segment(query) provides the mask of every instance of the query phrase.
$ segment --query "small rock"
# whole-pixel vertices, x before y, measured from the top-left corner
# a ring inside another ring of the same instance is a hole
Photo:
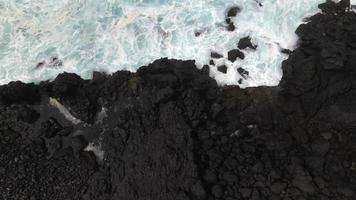
[[[256,189],[254,189],[251,195],[251,200],[260,200],[261,198],[260,199],[260,194],[258,190]]]
[[[319,139],[315,141],[314,142],[312,145],[312,150],[315,152],[317,152],[323,155],[328,152],[329,148],[329,146],[330,146],[328,141],[324,139]]]
[[[306,158],[307,164],[310,168],[315,170],[319,171],[323,170],[323,166],[325,161],[324,160],[322,156],[311,156]]]
[[[237,49],[235,49],[228,52],[228,60],[232,61],[230,62],[234,62],[238,59],[237,58],[243,59],[245,58],[244,53]]]
[[[205,199],[206,197],[206,192],[200,182],[198,182],[192,186],[191,190],[192,194],[198,198],[199,199]]]
[[[201,141],[208,140],[210,137],[210,135],[208,131],[201,131],[203,132],[199,132],[197,135],[200,141],[201,139]]]
[[[236,182],[238,179],[238,177],[234,174],[230,172],[225,172],[223,175],[223,179],[228,182]]]
[[[226,74],[227,72],[227,67],[224,65],[220,66],[217,67],[218,71],[219,71]]]
[[[229,9],[227,13],[227,17],[234,17],[239,13],[241,12],[241,8],[237,6],[236,6],[229,8]]]
[[[226,18],[225,20],[226,24],[228,24],[232,23],[231,18]]]
[[[287,54],[288,55],[292,54],[292,51],[291,50],[282,48],[281,51],[283,54]]]
[[[307,193],[314,193],[315,189],[314,186],[311,181],[311,178],[309,177],[298,175],[297,175],[293,181],[293,185],[300,189],[301,190]]]
[[[57,57],[53,57],[50,62],[48,66],[51,67],[58,67],[63,66],[63,62]]]
[[[284,183],[274,183],[271,187],[271,191],[277,194],[278,194],[286,188],[286,184]]]
[[[240,67],[237,69],[237,70],[240,75],[245,79],[247,79],[247,78],[249,74],[250,73],[246,70]]]
[[[39,68],[43,67],[45,65],[45,61],[41,61],[43,62],[40,62],[36,65],[36,69]]]
[[[215,65],[214,61],[212,60],[210,60],[209,64],[211,65]]]
[[[343,188],[339,188],[337,189],[338,193],[342,194],[348,197],[350,197],[354,195],[353,189],[352,191],[350,188],[345,188],[347,187]]]
[[[215,184],[212,188],[212,193],[215,197],[219,198],[222,197],[223,193],[223,191],[221,187],[222,186],[216,185]]]
[[[43,135],[47,138],[51,138],[55,136],[59,131],[63,129],[63,127],[55,118],[51,117],[46,121],[41,123],[41,131]]]
[[[255,50],[257,47],[257,46],[252,44],[251,39],[249,36],[247,37],[242,38],[239,40],[238,47],[240,49],[244,49],[248,48],[253,49]]]
[[[313,179],[317,186],[321,189],[325,188],[327,186],[327,182],[325,181],[320,177],[315,177],[317,178],[313,178]]]
[[[251,189],[247,188],[240,188],[239,191],[244,198],[246,198],[250,196],[251,194]]]
[[[211,52],[211,58],[213,58],[218,59],[223,57],[224,56],[216,52]]]
[[[204,176],[204,180],[208,182],[209,183],[213,183],[217,181],[217,177],[215,172],[211,171],[207,171],[205,175]]]
[[[235,30],[235,26],[232,22],[228,24],[227,29],[229,31],[234,31]]]
[[[329,140],[332,138],[332,133],[328,132],[324,132],[326,133],[321,133],[321,135],[324,139]]]

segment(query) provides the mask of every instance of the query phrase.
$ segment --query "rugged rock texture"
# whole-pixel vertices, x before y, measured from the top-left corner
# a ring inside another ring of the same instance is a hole
[[[242,59],[246,58],[245,57],[244,53],[237,49],[232,49],[234,50],[230,50],[228,53],[228,60],[232,62],[234,62],[238,59],[236,58]]]
[[[257,47],[257,45],[256,45],[251,42],[251,39],[248,35],[247,37],[241,38],[238,43],[238,48],[240,49],[244,49],[249,48],[255,50]]]
[[[207,66],[200,71],[195,66],[194,61],[185,61],[162,59],[141,68],[135,73],[121,71],[109,76],[95,72],[92,80],[83,80],[76,75],[65,73],[60,75],[52,82],[43,82],[38,85],[14,82],[0,88],[0,198],[8,200],[28,199],[33,200],[71,199],[76,200],[173,200],[256,199],[277,200],[281,199],[300,200],[351,200],[356,199],[356,58],[356,14],[346,11],[345,1],[337,5],[330,1],[320,6],[324,12],[310,18],[310,22],[298,28],[297,33],[300,37],[300,45],[283,64],[283,78],[279,86],[242,89],[238,87],[218,87],[215,81],[208,76]]]

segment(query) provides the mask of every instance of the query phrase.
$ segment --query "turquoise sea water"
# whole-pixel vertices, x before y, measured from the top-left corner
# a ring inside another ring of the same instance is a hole
[[[246,56],[245,60],[231,63],[222,58],[219,62],[228,66],[228,73],[224,75],[211,66],[211,75],[221,84],[238,84],[239,75],[235,69],[242,66],[250,72],[250,77],[240,86],[277,85],[281,77],[281,61],[287,57],[279,52],[280,47],[291,49],[295,48],[297,38],[293,33],[303,18],[319,12],[317,6],[325,0],[185,0],[63,0],[59,1],[47,0],[0,0],[0,84],[4,84],[14,80],[19,80],[27,82],[37,82],[43,80],[52,79],[59,73],[64,71],[77,73],[84,78],[90,78],[93,71],[104,71],[109,73],[124,69],[134,71],[139,67],[162,57],[185,59],[196,59],[198,67],[209,62],[209,55],[212,50],[226,54],[228,50],[235,48],[239,38],[249,35],[258,46],[257,51],[245,51]],[[223,25],[227,8],[235,5],[242,8],[241,13],[233,20],[236,26],[236,31],[228,32]],[[62,66],[54,67],[53,57],[62,60]],[[194,36],[197,31],[203,33],[198,37]],[[36,67],[40,62],[44,64],[40,67]],[[257,2],[263,3],[262,8]]]

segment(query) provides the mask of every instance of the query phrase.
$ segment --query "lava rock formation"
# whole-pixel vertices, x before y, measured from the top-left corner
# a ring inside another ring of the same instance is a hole
[[[274,200],[284,199],[297,200],[351,200],[356,198],[356,13],[347,11],[350,5],[343,1],[339,4],[329,1],[319,7],[324,11],[310,18],[308,23],[301,25],[296,32],[300,38],[298,47],[283,64],[283,78],[278,86],[241,89],[237,86],[219,87],[213,79],[209,77],[206,66],[202,71],[197,69],[193,61],[161,59],[141,68],[135,73],[120,71],[110,75],[95,72],[92,80],[84,80],[75,74],[63,73],[51,82],[42,82],[38,85],[15,82],[0,87],[0,198],[8,200],[52,200],[56,199],[81,200],[214,200],[259,199]]]

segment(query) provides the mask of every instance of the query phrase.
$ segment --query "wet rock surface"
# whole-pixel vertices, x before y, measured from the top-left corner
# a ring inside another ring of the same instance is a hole
[[[197,70],[194,61],[186,61],[161,59],[141,68],[135,73],[120,71],[110,75],[95,73],[92,80],[84,80],[74,74],[62,73],[52,82],[43,82],[38,85],[15,82],[0,87],[0,198],[8,200],[50,200],[54,199],[83,200],[169,200],[202,199],[207,200],[266,199],[351,200],[356,199],[356,138],[355,134],[356,116],[356,14],[345,10],[344,1],[338,5],[331,2],[321,5],[325,12],[310,18],[310,22],[299,27],[297,33],[300,38],[299,46],[283,64],[283,78],[279,86],[241,89],[237,86],[231,87],[218,87],[215,81],[208,76],[209,69]],[[53,105],[54,98],[58,103]]]
[[[244,37],[239,40],[238,44],[238,48],[240,49],[244,49],[249,48],[255,50],[257,47],[257,45],[255,45],[251,42],[251,38],[248,36],[246,37]]]
[[[234,50],[230,50],[228,53],[228,60],[232,62],[235,62],[238,58],[240,59],[244,59],[245,57],[244,53],[237,49],[232,49]]]
[[[236,17],[237,14],[241,12],[241,8],[237,6],[232,6],[234,7],[229,8],[227,12],[227,17]]]
[[[217,67],[218,71],[223,72],[221,73],[226,73],[227,72],[227,68],[226,65],[221,65],[223,66],[219,66]]]

